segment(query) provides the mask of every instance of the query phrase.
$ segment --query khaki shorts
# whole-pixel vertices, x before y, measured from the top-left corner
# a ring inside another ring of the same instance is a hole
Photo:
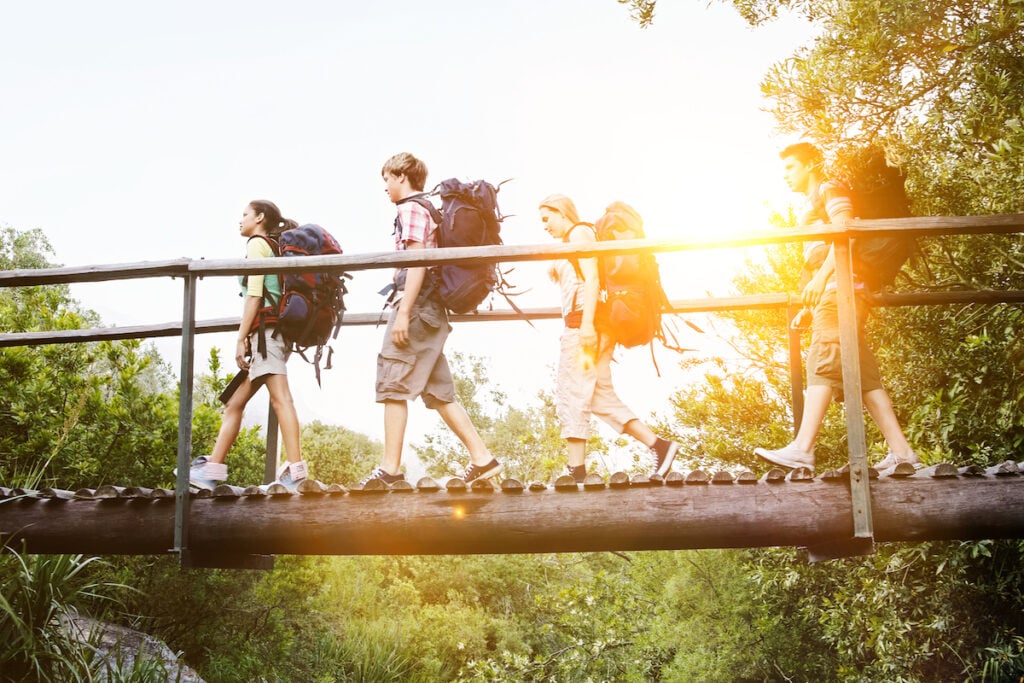
[[[421,297],[414,305],[410,313],[409,344],[401,349],[392,344],[391,332],[397,308],[392,309],[377,362],[376,401],[381,402],[388,400],[410,400],[421,397],[425,406],[433,409],[455,400],[454,384],[447,360],[443,352],[447,337],[451,329],[444,306],[433,299]]]
[[[844,396],[843,390],[842,361],[839,339],[837,293],[835,288],[825,291],[820,302],[813,311],[812,332],[812,339],[807,358],[807,386],[831,386],[836,393],[837,400],[842,401]],[[883,387],[877,362],[863,333],[868,307],[864,299],[857,297],[857,323],[859,358],[862,393],[866,393]]]
[[[273,327],[265,329],[266,343],[266,358],[258,351],[259,331],[250,333],[249,340],[252,351],[252,357],[249,370],[249,380],[255,383],[259,378],[271,375],[287,375],[286,366],[290,353],[281,337],[273,337]]]

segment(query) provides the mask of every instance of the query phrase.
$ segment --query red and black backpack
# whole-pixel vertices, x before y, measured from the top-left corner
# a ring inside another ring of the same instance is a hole
[[[265,337],[267,328],[273,326],[275,335],[283,338],[287,346],[315,366],[318,384],[320,380],[320,363],[324,346],[338,335],[345,309],[343,298],[347,291],[345,280],[351,275],[342,271],[321,271],[317,272],[291,272],[279,274],[281,293],[277,300],[265,293],[264,303],[253,325],[253,330],[259,332],[257,351],[266,357]],[[338,241],[326,230],[316,224],[306,224],[280,233],[277,240],[263,235],[257,236],[268,243],[277,257],[343,254]],[[325,369],[330,369],[333,350],[329,349]],[[307,350],[316,347],[312,361],[306,355]]]

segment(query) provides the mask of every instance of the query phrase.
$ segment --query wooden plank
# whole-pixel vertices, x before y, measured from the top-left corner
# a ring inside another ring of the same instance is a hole
[[[190,551],[231,555],[288,554],[434,554],[517,553],[662,549],[840,545],[854,537],[849,489],[813,479],[796,483],[759,483],[742,486],[655,486],[619,488],[590,493],[560,493],[551,489],[513,493],[429,493],[329,496],[248,497],[235,499],[199,498],[190,501]],[[1024,537],[1024,476],[981,476],[966,478],[880,478],[871,488],[876,542]],[[166,504],[124,505],[84,499],[55,504],[41,499],[28,499],[16,505],[0,504],[0,536],[24,540],[30,553],[165,554],[173,543],[174,507]]]
[[[0,287],[93,282],[150,277],[208,276],[279,272],[338,271],[421,266],[460,262],[503,262],[534,261],[604,255],[687,251],[744,247],[810,240],[827,240],[840,236],[907,234],[922,236],[949,234],[1009,234],[1024,231],[1024,214],[1001,214],[988,216],[920,217],[897,219],[855,220],[845,226],[819,225],[784,231],[760,231],[709,240],[623,240],[595,243],[583,249],[573,244],[535,244],[437,249],[422,252],[379,252],[363,254],[295,257],[282,264],[279,259],[179,260],[0,271]]]
[[[184,276],[188,271],[190,260],[184,258],[166,261],[77,266],[39,269],[20,269],[0,271],[0,287],[64,284],[76,282],[94,282],[153,277],[169,277]]]
[[[853,504],[854,536],[861,539],[873,539],[871,503],[862,389],[862,381],[859,354],[860,339],[857,310],[858,303],[855,291],[850,240],[843,238],[834,241],[835,278],[837,287],[837,295],[845,418],[850,469],[850,488]]]
[[[181,322],[167,322],[148,325],[0,334],[0,347],[32,346],[62,343],[104,341],[124,339],[173,337],[181,334]],[[872,299],[872,306],[897,306],[963,304],[995,305],[1005,303],[1024,303],[1024,290],[975,290],[973,291],[925,292],[875,295]],[[699,299],[675,299],[670,302],[670,310],[676,314],[709,313],[737,310],[760,310],[783,309],[791,305],[793,297],[785,292],[731,297],[711,297]],[[556,308],[526,308],[519,312],[509,309],[481,310],[470,314],[450,315],[452,322],[514,322],[524,320],[560,319],[561,311]],[[228,332],[237,330],[241,318],[221,318],[196,322],[195,334]],[[375,326],[381,323],[380,311],[365,313],[346,313],[342,327],[361,326]]]

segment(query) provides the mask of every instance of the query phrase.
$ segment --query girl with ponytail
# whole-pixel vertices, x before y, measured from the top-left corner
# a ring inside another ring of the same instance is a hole
[[[281,293],[280,282],[276,274],[241,276],[242,294],[245,300],[236,343],[235,358],[241,379],[232,382],[237,387],[226,399],[222,423],[212,453],[194,458],[190,468],[190,484],[199,488],[214,489],[217,482],[227,479],[226,456],[238,435],[246,405],[259,388],[266,384],[270,397],[270,403],[278,419],[288,462],[278,470],[276,481],[293,490],[308,474],[307,465],[301,456],[299,422],[287,379],[286,368],[289,351],[282,338],[273,334],[273,323],[261,325],[261,317],[279,301]],[[280,209],[269,200],[254,200],[246,206],[239,224],[240,235],[246,238],[246,258],[264,258],[277,256],[277,238],[283,231],[297,227],[297,222],[282,217]]]

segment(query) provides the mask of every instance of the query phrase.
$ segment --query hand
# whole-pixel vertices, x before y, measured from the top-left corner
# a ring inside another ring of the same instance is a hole
[[[805,287],[802,293],[802,302],[805,307],[813,309],[819,302],[825,290],[826,282],[825,278],[815,275]]]
[[[248,370],[250,366],[249,358],[251,355],[251,348],[248,338],[238,340],[236,344],[236,351],[235,358],[237,366],[242,370]]]
[[[581,345],[583,370],[590,370],[596,363],[598,348],[598,336],[594,328],[591,324],[590,326],[581,326],[579,338]]]
[[[396,312],[391,331],[392,343],[398,348],[403,348],[408,345],[409,339],[409,329],[410,321],[408,311],[399,308]]]

